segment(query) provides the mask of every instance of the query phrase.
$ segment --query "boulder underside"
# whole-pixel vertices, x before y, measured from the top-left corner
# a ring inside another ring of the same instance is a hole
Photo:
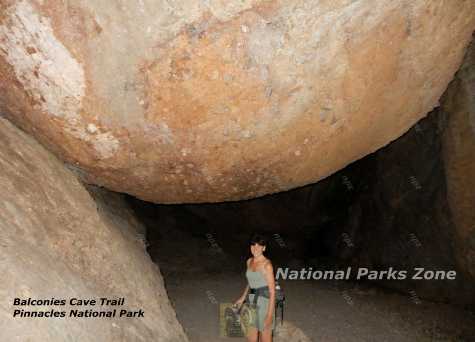
[[[68,1],[3,0],[0,4],[0,110],[19,126],[33,135],[58,156],[82,171],[89,182],[157,203],[213,202],[246,199],[293,188],[318,181],[397,138],[435,106],[459,66],[475,25],[475,2],[458,0],[364,1],[281,1],[249,0],[211,1],[181,0],[172,2],[147,0],[121,2],[84,0]]]

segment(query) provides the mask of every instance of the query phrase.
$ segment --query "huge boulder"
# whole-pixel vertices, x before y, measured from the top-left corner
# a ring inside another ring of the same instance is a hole
[[[255,197],[316,182],[395,139],[438,104],[438,100],[459,66],[475,25],[475,2],[459,0],[362,1],[254,0],[205,1],[189,0],[142,0],[121,2],[84,0],[1,0],[0,8],[0,108],[18,125],[29,132],[64,160],[77,167],[91,182],[150,201],[164,203],[228,201]]]

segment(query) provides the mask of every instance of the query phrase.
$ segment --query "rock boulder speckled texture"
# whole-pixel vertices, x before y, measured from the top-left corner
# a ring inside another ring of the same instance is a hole
[[[397,138],[435,106],[459,66],[475,25],[475,1],[403,0],[399,1],[309,0],[177,0],[98,1],[86,0],[0,0],[0,111],[66,161],[77,166],[94,183],[150,201],[165,203],[228,201],[255,197],[316,182]]]
[[[92,188],[89,193],[70,171],[53,155],[5,119],[0,119],[0,205],[0,341],[137,341],[184,342],[188,340],[169,301],[159,270],[145,250],[143,242],[143,231],[132,212],[128,209],[121,195]],[[100,297],[125,298],[124,306],[72,306],[67,303],[63,306],[40,305],[13,306],[14,298],[51,299],[63,299],[68,302],[72,298],[99,300]],[[103,311],[115,309],[144,310],[144,318],[76,318],[67,316],[70,309]],[[12,317],[15,310],[48,312],[52,310],[66,312],[66,318],[25,317]]]

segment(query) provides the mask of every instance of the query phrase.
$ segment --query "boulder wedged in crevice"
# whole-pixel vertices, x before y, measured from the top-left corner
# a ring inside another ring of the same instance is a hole
[[[475,26],[475,2],[456,0],[358,1],[258,0],[198,1],[194,0],[122,2],[120,7],[104,1],[8,0],[0,3],[0,109],[16,124],[29,132],[62,159],[83,170],[90,182],[155,203],[190,203],[241,200],[290,189],[316,182],[396,139],[434,108],[460,64]]]

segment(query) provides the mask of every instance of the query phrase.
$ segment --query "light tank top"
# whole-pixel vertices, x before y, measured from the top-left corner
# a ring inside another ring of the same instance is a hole
[[[260,287],[267,286],[267,283],[262,272],[258,271],[252,271],[252,270],[248,268],[246,272],[246,275],[250,288],[256,288]]]

